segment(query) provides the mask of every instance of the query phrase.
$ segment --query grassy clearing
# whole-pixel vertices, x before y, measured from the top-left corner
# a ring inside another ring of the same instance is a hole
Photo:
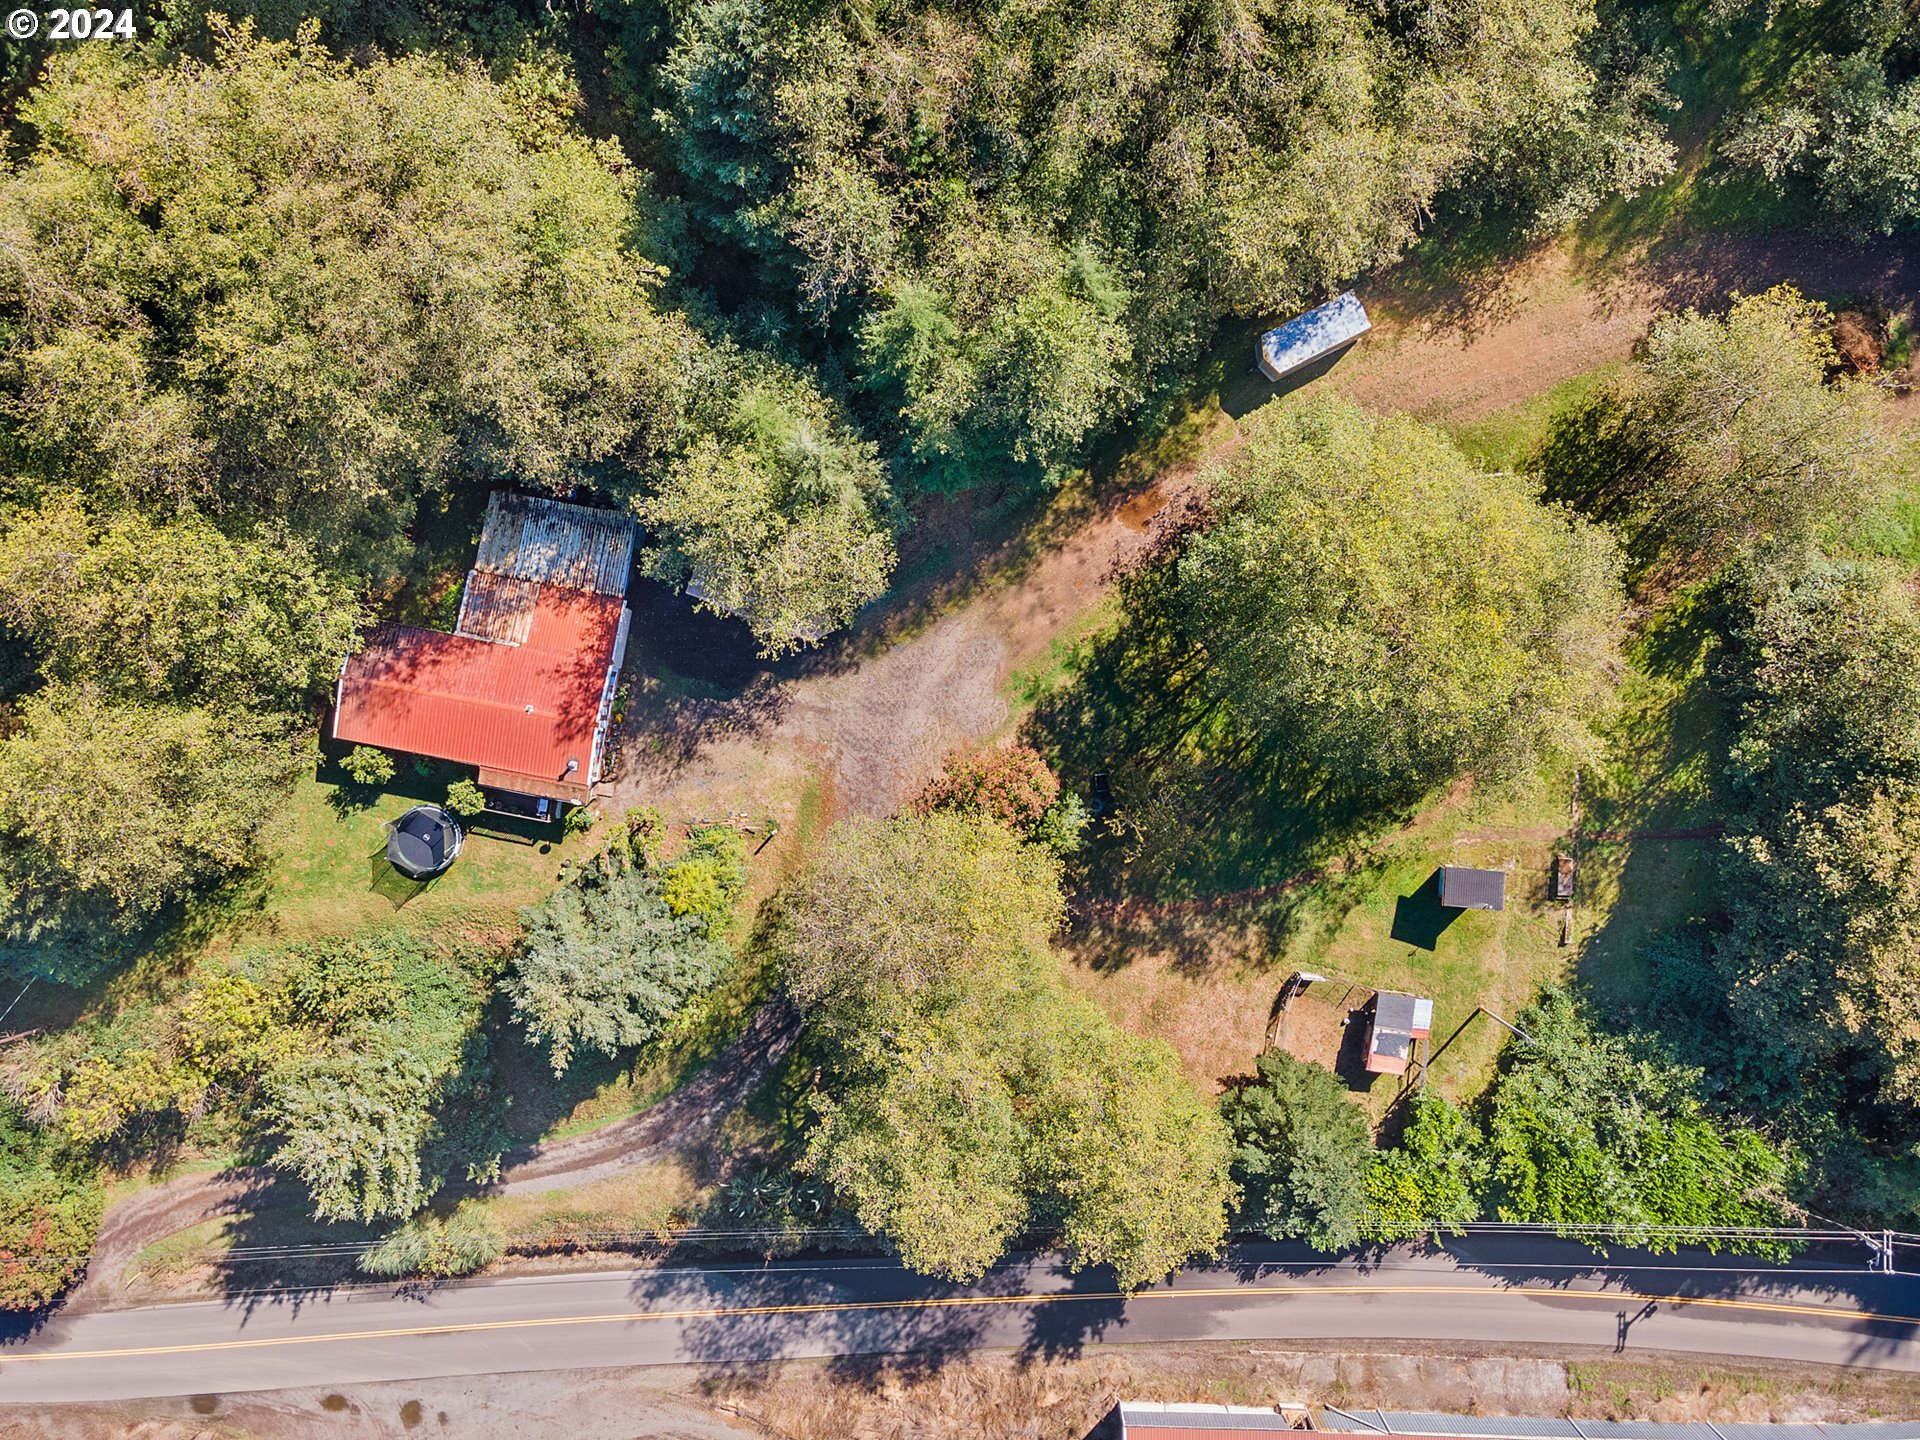
[[[1132,1028],[1170,1040],[1197,1081],[1216,1083],[1247,1071],[1266,1042],[1278,985],[1296,968],[1329,977],[1289,1012],[1284,1043],[1295,1053],[1335,1069],[1380,1112],[1393,1097],[1398,1081],[1366,1075],[1360,1065],[1361,1028],[1345,1020],[1375,987],[1408,990],[1434,999],[1436,1046],[1484,1005],[1506,1015],[1566,973],[1573,951],[1560,946],[1560,912],[1545,902],[1546,869],[1567,817],[1567,786],[1550,782],[1525,796],[1457,793],[1379,847],[1330,868],[1285,893],[1215,910],[1178,906],[1147,907],[1089,933],[1075,946],[1079,982]],[[1447,913],[1439,908],[1434,872],[1447,862],[1508,871],[1508,908],[1502,913]],[[1433,1077],[1450,1096],[1467,1097],[1484,1086],[1504,1031],[1477,1020],[1447,1051]]]
[[[424,882],[411,881],[394,870],[385,858],[386,826],[415,803],[443,801],[447,783],[457,772],[437,765],[421,776],[404,763],[391,789],[364,802],[328,764],[316,776],[301,780],[264,839],[268,858],[239,929],[284,939],[303,939],[390,927],[511,923],[520,908],[540,898],[558,883],[563,865],[588,855],[600,843],[598,835],[564,837],[559,825],[536,825],[486,815],[468,827],[468,839],[459,859],[442,875]]]
[[[1540,447],[1555,417],[1588,399],[1622,372],[1626,362],[1612,361],[1560,382],[1520,405],[1481,420],[1444,425],[1460,448],[1482,468],[1494,471],[1522,470]]]

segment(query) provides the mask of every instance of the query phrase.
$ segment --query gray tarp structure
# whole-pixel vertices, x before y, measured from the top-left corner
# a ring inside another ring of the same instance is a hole
[[[390,827],[386,850],[388,860],[404,874],[416,879],[428,878],[446,869],[459,854],[464,837],[460,826],[451,814],[438,806],[420,805],[408,810]]]
[[[1371,329],[1371,323],[1358,297],[1350,291],[1262,335],[1258,347],[1258,367],[1268,380],[1277,381],[1347,346]]]
[[[1443,866],[1440,871],[1440,902],[1443,907],[1503,911],[1506,876],[1505,871],[1456,866]]]

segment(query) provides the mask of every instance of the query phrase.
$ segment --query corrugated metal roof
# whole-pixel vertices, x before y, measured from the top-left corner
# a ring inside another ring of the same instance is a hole
[[[339,740],[420,754],[556,782],[567,776],[567,760],[579,762],[573,776],[586,780],[600,703],[614,654],[623,603],[618,597],[540,586],[524,644],[509,645],[399,625],[380,627],[343,670],[333,731]]]
[[[1271,380],[1277,380],[1347,345],[1372,328],[1362,304],[1351,290],[1262,335],[1257,352],[1260,370]]]
[[[495,643],[514,645],[525,643],[531,628],[540,587],[539,582],[474,570],[468,574],[455,633]]]
[[[1486,1437],[1490,1440],[1920,1440],[1920,1422],[1878,1422],[1851,1424],[1782,1423],[1778,1424],[1577,1420],[1550,1418],[1467,1416],[1420,1412],[1347,1411],[1329,1405],[1323,1409],[1321,1428],[1330,1432],[1370,1436],[1421,1437]]]
[[[1130,1401],[1121,1401],[1118,1405],[1124,1440],[1189,1440],[1226,1433],[1280,1433],[1290,1431],[1289,1421],[1275,1410],[1236,1406]]]
[[[475,566],[477,571],[607,595],[625,595],[632,564],[635,530],[633,519],[622,512],[500,491],[491,494]]]

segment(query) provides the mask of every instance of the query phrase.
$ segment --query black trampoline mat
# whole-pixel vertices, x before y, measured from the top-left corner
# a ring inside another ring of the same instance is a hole
[[[441,868],[449,861],[454,841],[454,832],[447,822],[429,812],[415,810],[402,817],[390,833],[387,850],[389,860],[403,870],[416,875]]]

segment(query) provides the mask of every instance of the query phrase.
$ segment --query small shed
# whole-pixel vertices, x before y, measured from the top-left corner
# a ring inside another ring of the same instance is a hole
[[[1440,871],[1440,902],[1443,908],[1504,911],[1506,876],[1505,870],[1452,866],[1443,866]]]
[[[1267,380],[1278,381],[1349,346],[1373,327],[1363,305],[1351,290],[1262,335],[1258,347],[1258,367]]]
[[[1414,1042],[1430,1037],[1432,1022],[1432,999],[1396,992],[1381,991],[1375,995],[1368,1034],[1365,1068],[1369,1073],[1403,1075],[1411,1063]]]
[[[412,879],[425,879],[441,873],[458,857],[464,841],[464,832],[453,816],[438,805],[418,805],[407,811],[390,827],[386,849],[387,858],[394,867]]]

